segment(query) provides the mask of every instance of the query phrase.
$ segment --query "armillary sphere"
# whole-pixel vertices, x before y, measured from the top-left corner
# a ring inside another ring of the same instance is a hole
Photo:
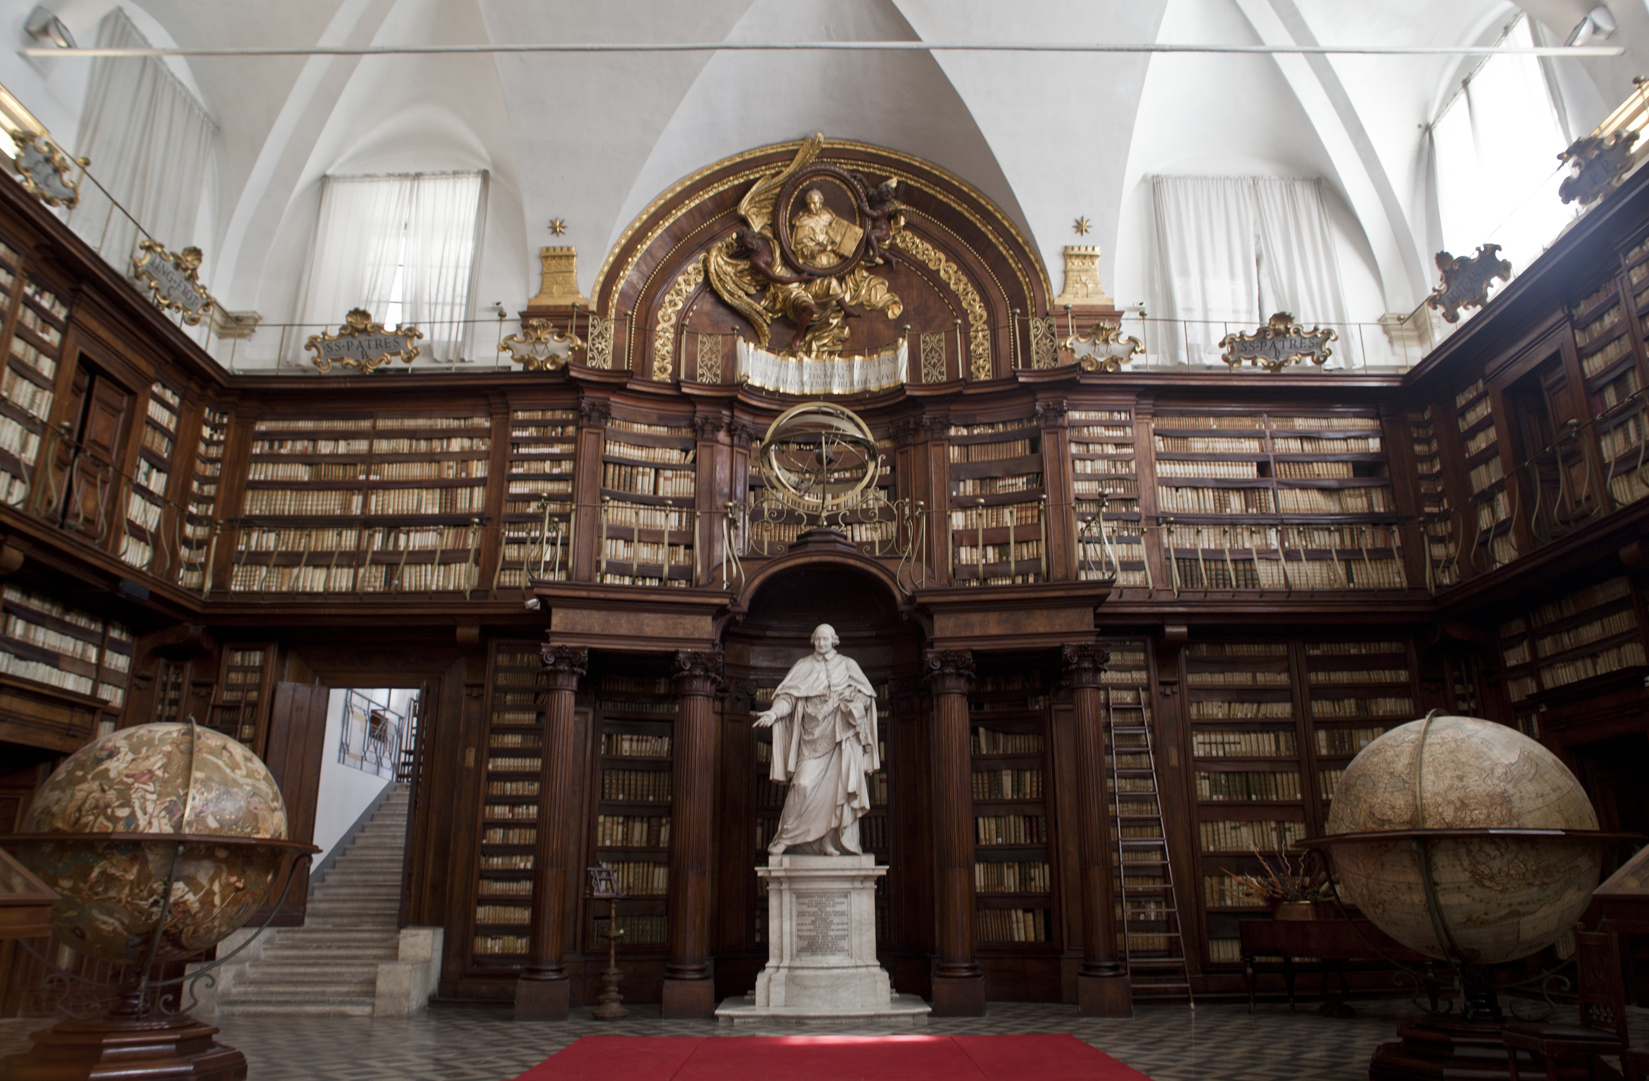
[[[875,439],[863,420],[847,409],[825,403],[804,403],[787,410],[771,424],[758,451],[758,467],[769,489],[785,504],[801,512],[821,515],[849,509],[875,481],[880,471],[880,456]]]

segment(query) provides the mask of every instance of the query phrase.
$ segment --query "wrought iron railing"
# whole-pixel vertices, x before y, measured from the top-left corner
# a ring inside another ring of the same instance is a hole
[[[63,430],[45,428],[33,455],[21,461],[25,477],[9,474],[5,503],[35,519],[47,523],[80,542],[112,553],[119,561],[160,581],[205,593],[209,566],[214,562],[220,525],[210,512],[173,501],[138,478],[118,468],[102,452],[73,440]]]
[[[726,588],[737,590],[745,579],[745,559],[774,557],[785,552],[805,531],[816,528],[832,530],[845,536],[862,554],[876,558],[898,558],[895,577],[907,595],[930,585],[926,546],[927,508],[922,500],[889,500],[881,488],[872,487],[860,498],[843,507],[822,513],[801,512],[767,489],[753,489],[744,502],[728,502],[723,510],[719,578]]]
[[[345,694],[337,753],[340,764],[385,778],[395,779],[400,769],[404,750],[410,749],[412,732],[406,716],[386,702],[378,702],[359,689],[348,689]]]

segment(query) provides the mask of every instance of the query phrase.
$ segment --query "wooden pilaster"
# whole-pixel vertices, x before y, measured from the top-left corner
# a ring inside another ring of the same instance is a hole
[[[576,781],[581,765],[574,699],[578,679],[587,669],[588,651],[579,647],[547,644],[541,647],[547,683],[540,750],[540,814],[536,822],[532,918],[528,960],[515,989],[515,1020],[566,1020],[570,1005],[570,985],[563,961],[569,875],[578,875],[580,809],[569,796],[580,789]]]

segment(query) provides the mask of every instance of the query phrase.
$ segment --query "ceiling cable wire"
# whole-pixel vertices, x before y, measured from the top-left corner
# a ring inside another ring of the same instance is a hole
[[[1542,57],[1603,57],[1624,55],[1624,46],[1519,46],[1236,45],[1177,43],[1045,43],[882,41],[757,42],[753,41],[715,42],[580,43],[323,46],[236,46],[185,48],[73,48],[33,47],[20,51],[29,57],[184,57],[388,56],[403,55],[640,53],[809,51],[1172,54],[1442,56],[1528,55]]]

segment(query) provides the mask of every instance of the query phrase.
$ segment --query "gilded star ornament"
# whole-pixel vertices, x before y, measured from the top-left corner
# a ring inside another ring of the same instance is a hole
[[[1091,220],[1084,216],[1076,219],[1073,226],[1075,233],[1079,235],[1087,235],[1091,228]]]
[[[560,236],[565,234],[566,230],[566,224],[565,220],[558,217],[551,220],[549,224],[549,228],[553,235]]]

